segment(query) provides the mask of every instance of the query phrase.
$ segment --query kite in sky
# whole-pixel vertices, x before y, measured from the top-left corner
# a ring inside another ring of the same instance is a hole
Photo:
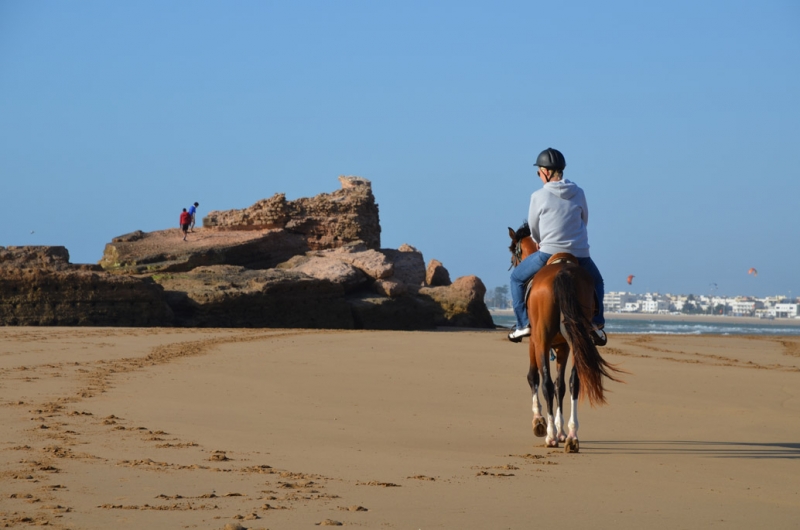
[[[632,283],[632,281],[634,277],[634,275],[629,275],[627,278],[627,282],[630,286]]]
[[[748,271],[748,275],[753,274],[751,275],[757,276],[758,274],[757,270],[754,268],[750,268]]]

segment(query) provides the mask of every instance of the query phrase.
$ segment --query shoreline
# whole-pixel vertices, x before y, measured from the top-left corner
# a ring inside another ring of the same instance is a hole
[[[607,312],[605,315],[606,320],[625,320],[646,321],[677,322],[731,324],[755,324],[765,326],[800,326],[800,319],[787,318],[765,319],[754,317],[741,317],[714,315],[673,315],[638,313],[615,313]],[[513,310],[509,309],[489,309],[490,315],[509,316],[513,315]]]

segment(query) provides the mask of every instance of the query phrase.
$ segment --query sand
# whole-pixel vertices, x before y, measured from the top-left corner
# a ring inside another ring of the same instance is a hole
[[[0,328],[0,526],[85,529],[268,528],[310,528],[337,523],[359,528],[526,528],[567,524],[574,528],[795,528],[800,516],[800,337],[612,335],[604,356],[630,372],[624,384],[610,383],[607,407],[580,406],[580,454],[547,448],[531,432],[530,396],[526,381],[528,344],[510,344],[502,331],[409,332],[54,328]]]

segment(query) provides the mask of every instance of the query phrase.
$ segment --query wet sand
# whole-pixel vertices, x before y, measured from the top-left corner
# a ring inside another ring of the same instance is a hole
[[[360,528],[520,528],[567,524],[576,528],[795,528],[800,513],[800,337],[612,335],[604,357],[629,371],[625,384],[610,383],[607,407],[580,406],[580,454],[547,448],[532,433],[526,344],[510,344],[502,331],[412,332],[54,328],[0,328],[0,526],[87,529],[129,528],[144,529],[207,528],[309,528],[337,523]]]

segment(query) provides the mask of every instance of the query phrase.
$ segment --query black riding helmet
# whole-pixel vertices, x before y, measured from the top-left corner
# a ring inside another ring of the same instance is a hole
[[[548,148],[540,153],[537,158],[535,165],[541,167],[558,171],[563,171],[566,166],[565,158],[561,152],[552,148]]]

